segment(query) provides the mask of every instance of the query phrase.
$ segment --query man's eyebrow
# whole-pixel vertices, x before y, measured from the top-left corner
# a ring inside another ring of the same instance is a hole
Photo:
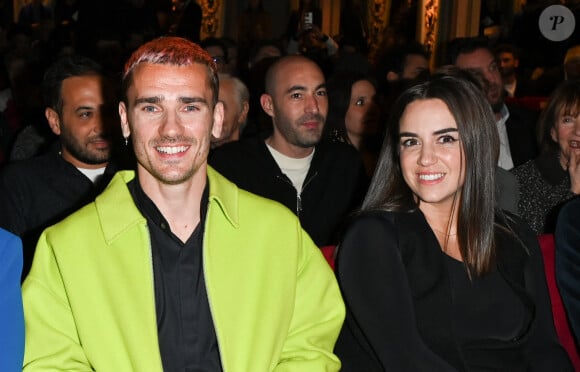
[[[154,96],[152,97],[137,97],[135,100],[135,105],[137,105],[143,103],[149,103],[153,104],[161,102],[164,98],[163,96]]]
[[[150,97],[139,97],[135,99],[135,104],[146,103],[157,104],[165,100],[164,96],[154,96]],[[198,97],[180,96],[179,98],[178,96],[178,101],[182,103],[200,103],[207,104],[207,100],[206,99],[202,97]]]
[[[308,89],[304,86],[300,85],[292,85],[286,92],[286,93],[290,93],[294,91],[305,91]],[[317,91],[321,89],[326,89],[326,83],[323,83],[316,86],[314,90]]]

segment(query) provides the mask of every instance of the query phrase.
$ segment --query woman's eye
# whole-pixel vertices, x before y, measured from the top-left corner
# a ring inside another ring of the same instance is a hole
[[[574,121],[574,119],[570,116],[566,116],[562,118],[562,122],[566,123],[570,123]]]
[[[357,106],[363,106],[365,104],[365,100],[361,98],[359,99],[355,102],[356,107]]]
[[[403,147],[409,147],[417,145],[419,143],[417,139],[413,138],[409,138],[409,139],[402,140],[401,145]]]
[[[440,136],[439,141],[441,143],[453,143],[457,141],[457,139],[450,135]]]

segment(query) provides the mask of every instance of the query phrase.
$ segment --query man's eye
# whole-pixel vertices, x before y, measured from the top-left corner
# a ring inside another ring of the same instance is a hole
[[[327,94],[326,90],[319,90],[321,91],[317,91],[317,95],[320,96],[326,96]]]
[[[84,111],[86,112],[81,112],[79,115],[80,118],[90,118],[92,115],[92,113],[88,111]]]
[[[185,106],[185,111],[190,112],[198,111],[198,110],[197,106],[193,105],[189,105]]]
[[[301,93],[292,93],[291,96],[291,98],[295,99],[299,99],[303,96],[302,95]]]
[[[150,112],[155,112],[155,107],[153,106],[144,106],[143,109],[143,111]]]
[[[365,100],[361,98],[359,99],[355,102],[356,107],[357,106],[364,106],[365,102]]]

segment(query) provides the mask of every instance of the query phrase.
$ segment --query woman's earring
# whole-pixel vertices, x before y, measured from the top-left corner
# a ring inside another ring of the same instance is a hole
[[[128,146],[128,137],[126,137],[124,138],[125,142],[125,146]]]

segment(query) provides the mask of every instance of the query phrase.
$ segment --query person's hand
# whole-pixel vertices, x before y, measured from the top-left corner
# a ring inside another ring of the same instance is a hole
[[[568,171],[570,176],[571,190],[574,194],[580,194],[580,155],[578,155],[574,149],[571,149],[570,154],[568,165]]]

